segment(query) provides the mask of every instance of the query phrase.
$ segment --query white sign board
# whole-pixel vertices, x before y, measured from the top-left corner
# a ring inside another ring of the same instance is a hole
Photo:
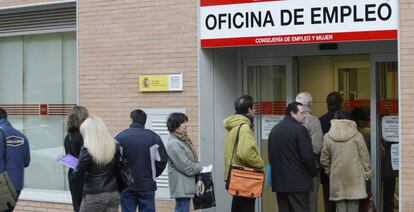
[[[398,116],[386,116],[382,117],[382,136],[385,141],[392,142],[399,142],[399,120]]]
[[[267,140],[272,128],[282,120],[284,116],[282,115],[262,115],[261,120],[261,134],[262,140]]]
[[[399,159],[400,155],[399,148],[399,144],[392,144],[391,147],[391,159],[392,169],[395,170],[399,170]]]
[[[311,1],[283,0],[285,1],[269,0],[200,0],[200,35],[202,48],[233,46],[250,46],[284,44],[330,42],[376,40],[397,40],[399,9],[399,0],[365,0],[325,1],[319,0]]]

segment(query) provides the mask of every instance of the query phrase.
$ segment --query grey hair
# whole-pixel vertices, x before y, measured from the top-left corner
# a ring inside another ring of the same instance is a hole
[[[298,94],[297,94],[296,98],[296,102],[302,103],[303,105],[308,107],[311,108],[312,106],[312,97],[310,93],[306,92],[302,92]]]

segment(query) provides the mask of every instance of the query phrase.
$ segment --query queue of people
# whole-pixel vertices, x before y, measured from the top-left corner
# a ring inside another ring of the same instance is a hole
[[[196,192],[195,176],[203,171],[197,151],[187,131],[189,118],[184,113],[173,113],[169,115],[166,125],[170,134],[165,146],[159,135],[145,127],[147,116],[143,110],[137,109],[130,113],[131,123],[129,127],[119,133],[113,138],[102,119],[91,115],[85,107],[75,106],[69,114],[67,121],[67,134],[64,140],[65,152],[79,159],[77,168],[70,168],[68,172],[68,180],[74,211],[117,211],[120,204],[122,211],[134,212],[138,209],[142,212],[156,211],[155,202],[156,180],[168,165],[170,195],[175,201],[175,212],[190,212],[191,199]],[[276,193],[279,212],[287,212],[318,211],[317,198],[319,183],[323,184],[324,204],[324,211],[358,211],[359,200],[366,198],[369,181],[373,175],[370,163],[370,155],[367,145],[367,135],[362,133],[367,125],[362,118],[356,122],[352,120],[351,115],[343,110],[343,100],[339,92],[332,92],[327,97],[328,112],[318,119],[312,115],[312,95],[306,92],[297,94],[296,100],[287,106],[283,120],[273,127],[268,137],[268,152],[271,169],[271,190]],[[254,134],[255,103],[253,97],[244,95],[234,101],[235,114],[224,119],[225,136],[224,151],[224,180],[228,177],[230,165],[236,165],[264,171],[264,161],[260,154]],[[16,164],[6,164],[18,194],[22,191],[23,169],[29,165],[30,161],[29,145],[26,137],[11,126],[7,119],[7,112],[0,108],[0,126],[6,134],[21,138],[19,148],[6,149],[16,155]],[[117,181],[117,160],[120,156],[128,162],[135,183],[120,193]],[[231,212],[255,212],[255,198],[235,195],[232,200]],[[353,116],[361,115],[360,111],[354,111]],[[1,144],[0,151],[6,151]],[[4,168],[0,162],[0,169]]]

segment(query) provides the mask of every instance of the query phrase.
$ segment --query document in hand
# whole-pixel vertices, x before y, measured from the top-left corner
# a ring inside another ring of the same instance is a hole
[[[77,166],[79,161],[78,160],[78,159],[70,154],[66,154],[68,155],[62,155],[57,158],[57,162],[61,164],[66,166],[75,170]]]

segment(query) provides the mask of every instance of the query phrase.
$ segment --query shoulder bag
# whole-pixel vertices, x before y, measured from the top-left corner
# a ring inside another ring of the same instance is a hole
[[[127,160],[124,158],[122,150],[122,147],[119,146],[119,150],[120,149],[116,164],[116,175],[118,186],[118,191],[121,192],[122,192],[135,183],[135,180],[133,176],[132,177],[132,172],[129,167],[128,164]]]
[[[241,166],[232,165],[234,155],[237,151],[239,138],[240,127],[241,128],[243,124],[241,124],[238,129],[236,136],[236,138],[232,156],[230,161],[229,170],[226,182],[226,187],[229,193],[234,196],[240,196],[244,197],[257,198],[261,197],[263,189],[264,181],[264,174],[262,170],[258,169]]]
[[[0,134],[2,134],[3,141],[4,145],[4,151],[3,156],[4,166],[4,170],[0,175],[0,211],[10,210],[14,208],[16,204],[17,200],[17,194],[13,184],[12,183],[8,175],[7,170],[7,141],[5,132],[0,127]]]

